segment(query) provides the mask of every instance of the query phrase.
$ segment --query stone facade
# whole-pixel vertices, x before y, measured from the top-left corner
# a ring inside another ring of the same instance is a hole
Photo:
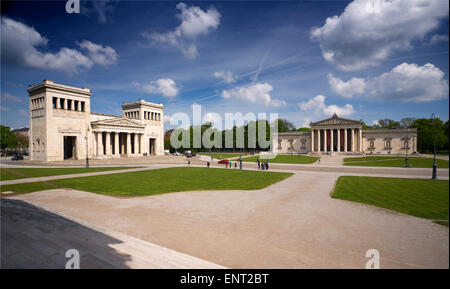
[[[45,80],[41,83],[36,85],[30,85],[28,90],[29,96],[30,133],[29,131],[30,160],[55,161],[67,159],[85,159],[87,155],[91,158],[125,157],[147,155],[162,155],[164,150],[163,138],[164,134],[163,127],[163,105],[140,100],[136,102],[122,104],[123,116],[108,115],[90,112],[90,101],[91,93],[89,88],[79,88],[55,83],[49,80]]]
[[[310,123],[311,128],[311,132],[298,132],[278,133],[278,144],[274,143],[274,147],[278,153],[299,153],[304,154],[308,153],[319,154],[323,153],[330,154],[336,153],[345,154],[405,154],[408,149],[409,153],[417,153],[417,129],[376,129],[362,130],[363,122],[349,119],[341,118],[335,114],[330,118],[316,122]]]

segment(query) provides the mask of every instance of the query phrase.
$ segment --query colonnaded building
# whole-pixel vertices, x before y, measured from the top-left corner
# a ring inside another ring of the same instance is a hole
[[[339,117],[335,114],[330,118],[315,122],[310,122],[311,132],[296,132],[278,133],[278,143],[273,144],[277,149],[278,153],[341,154],[396,154],[417,153],[417,131],[415,128],[405,129],[363,129],[363,124],[362,120],[353,120]]]
[[[36,85],[30,85],[27,91],[29,95],[29,107],[30,127],[29,134],[30,160],[55,161],[67,159],[85,159],[87,154],[91,158],[129,157],[147,155],[160,155],[164,153],[163,105],[140,100],[129,103],[124,102],[122,106],[123,116],[94,113],[90,111],[90,101],[91,93],[89,88],[79,88],[55,83],[49,80],[45,80],[41,83]]]

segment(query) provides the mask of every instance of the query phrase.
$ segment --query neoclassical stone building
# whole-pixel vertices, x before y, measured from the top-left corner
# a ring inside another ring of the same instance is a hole
[[[163,155],[163,112],[164,108],[162,104],[157,104],[141,100],[135,102],[122,104],[123,116],[110,115],[90,112],[90,101],[91,93],[89,88],[79,88],[55,83],[49,80],[45,80],[37,85],[30,85],[27,91],[29,93],[30,153],[30,160],[55,161],[67,159],[85,159],[87,153],[90,158],[101,158],[126,157],[148,155]]]
[[[339,117],[335,114],[330,118],[315,122],[310,122],[311,132],[290,132],[278,134],[278,144],[274,144],[277,148],[278,153],[305,153],[318,154],[322,153],[331,154],[335,153],[346,154],[405,154],[407,149],[409,153],[417,153],[417,129],[372,129],[364,130],[362,121],[348,119]]]

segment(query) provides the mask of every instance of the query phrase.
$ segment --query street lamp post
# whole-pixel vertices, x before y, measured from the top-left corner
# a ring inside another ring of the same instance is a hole
[[[89,126],[87,129],[86,137],[85,135],[86,143],[86,168],[89,168],[89,155],[88,146],[88,142]]]
[[[241,148],[240,155],[240,160],[239,158],[240,164],[240,170],[242,170],[242,152],[243,148]]]
[[[408,135],[409,129],[407,129],[406,140],[406,144],[405,149],[406,153],[405,158],[405,168],[408,168],[409,167],[408,158],[409,142]]]
[[[437,179],[437,173],[436,156],[436,132],[434,123],[435,121],[435,114],[433,113],[432,112],[431,119],[433,130],[433,147],[434,157],[432,173],[432,179],[435,180]]]

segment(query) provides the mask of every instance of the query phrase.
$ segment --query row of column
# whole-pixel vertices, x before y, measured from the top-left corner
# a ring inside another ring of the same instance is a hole
[[[84,106],[85,102],[83,101],[76,100],[63,98],[57,97],[53,97],[54,107],[58,109],[72,110],[75,111],[84,111]],[[70,106],[69,104],[70,101]]]
[[[314,152],[318,151],[321,152],[333,151],[340,152],[349,152],[347,151],[356,152],[363,152],[362,143],[362,130],[358,128],[340,128],[338,129],[311,129],[311,151]],[[334,141],[334,130],[337,130],[337,144],[335,150]],[[340,138],[342,129],[343,133],[344,142],[343,149],[341,149],[341,142]],[[321,141],[322,131],[324,140],[323,151],[322,148]],[[350,147],[348,144],[348,132],[350,129]],[[316,150],[315,143],[315,135],[317,135],[317,148]],[[355,130],[357,133],[356,138],[357,138],[355,143]],[[328,142],[328,132],[331,135]]]
[[[133,155],[142,154],[144,149],[144,133],[130,133],[108,132],[93,132],[95,145],[94,148],[94,154],[100,156],[105,155],[109,156],[116,155],[114,156],[125,155]],[[105,143],[103,143],[103,134],[105,134]]]

